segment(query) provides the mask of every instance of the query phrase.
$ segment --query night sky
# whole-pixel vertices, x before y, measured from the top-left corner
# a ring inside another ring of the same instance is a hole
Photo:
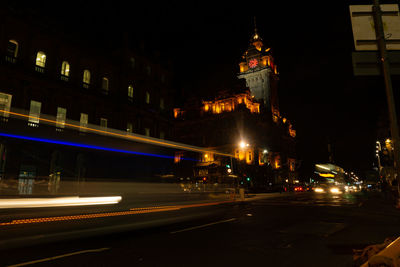
[[[59,3],[47,4],[31,4],[33,9],[46,12],[46,16],[67,21],[65,30],[88,26],[94,37],[105,38],[122,29],[146,41],[147,48],[160,50],[162,57],[171,58],[174,62],[174,70],[176,77],[176,87],[181,97],[176,99],[176,106],[192,96],[205,98],[220,90],[230,88],[237,82],[238,64],[254,30],[253,16],[256,16],[258,31],[266,44],[271,47],[280,73],[279,98],[281,113],[291,121],[297,131],[298,155],[302,162],[302,172],[304,176],[311,174],[314,163],[328,162],[327,140],[332,143],[335,163],[350,171],[354,171],[362,177],[364,171],[372,169],[374,160],[376,134],[378,121],[387,116],[387,110],[383,79],[379,77],[354,77],[352,69],[351,54],[354,48],[349,11],[349,5],[371,3],[373,1],[337,1],[326,4],[321,3],[306,5],[299,1],[246,1],[218,3],[203,1],[184,2],[170,1],[162,4],[150,1],[146,4],[137,2],[119,1],[102,2],[98,1],[77,4],[71,3],[61,10]],[[393,77],[395,91],[400,85],[397,77]]]

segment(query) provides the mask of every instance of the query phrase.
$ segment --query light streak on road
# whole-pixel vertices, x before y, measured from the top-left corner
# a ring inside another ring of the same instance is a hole
[[[50,207],[55,207],[76,206],[97,205],[116,204],[120,202],[122,198],[121,196],[116,196],[94,197],[68,197],[46,198],[24,198],[4,199],[0,199],[0,209],[21,208],[27,208]]]
[[[225,203],[231,203],[235,200],[231,200],[229,201],[225,201],[204,203],[183,205],[166,206],[146,207],[137,208],[133,208],[128,211],[101,213],[88,214],[74,215],[63,216],[49,217],[37,218],[21,219],[13,220],[10,222],[4,222],[0,223],[0,226],[19,225],[23,224],[40,223],[50,222],[65,221],[78,220],[87,219],[100,218],[120,216],[141,214],[179,210],[185,208],[202,207],[206,206],[217,205]]]
[[[0,223],[0,226],[13,225],[23,224],[40,223],[49,222],[66,221],[86,219],[101,218],[118,216],[129,215],[140,214],[165,211],[177,210],[180,208],[167,208],[163,209],[152,209],[146,210],[128,211],[101,213],[88,214],[76,215],[61,216],[51,217],[36,218],[26,219],[20,219],[9,222]]]

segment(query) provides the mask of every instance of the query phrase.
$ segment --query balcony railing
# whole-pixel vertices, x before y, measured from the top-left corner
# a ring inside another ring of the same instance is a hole
[[[61,75],[60,78],[63,82],[64,81],[68,82],[69,80],[69,76],[63,75]]]
[[[10,63],[15,64],[16,62],[16,58],[12,56],[6,55],[5,58],[6,61]]]
[[[40,73],[44,73],[45,69],[46,68],[36,65],[35,66],[35,71]]]

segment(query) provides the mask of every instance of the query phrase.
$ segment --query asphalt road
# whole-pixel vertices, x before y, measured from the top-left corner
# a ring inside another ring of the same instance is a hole
[[[353,249],[359,249],[371,244],[383,243],[386,237],[399,236],[400,212],[390,203],[375,193],[364,194],[322,195],[308,192],[300,193],[267,194],[250,197],[244,202],[215,203],[215,205],[196,205],[142,214],[131,214],[124,216],[35,223],[18,226],[0,226],[0,233],[18,231],[35,232],[35,228],[72,232],[70,225],[74,225],[84,233],[90,227],[97,230],[94,236],[76,235],[69,240],[60,240],[48,243],[22,244],[13,248],[0,250],[0,260],[1,266],[80,266],[275,266],[353,266]],[[120,231],[109,232],[106,227],[121,225]],[[139,223],[141,227],[127,228],[122,225]]]

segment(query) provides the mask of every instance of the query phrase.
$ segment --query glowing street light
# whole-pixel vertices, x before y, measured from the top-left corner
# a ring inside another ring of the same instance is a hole
[[[242,148],[249,147],[249,144],[242,140],[241,142],[240,140],[239,147]]]

